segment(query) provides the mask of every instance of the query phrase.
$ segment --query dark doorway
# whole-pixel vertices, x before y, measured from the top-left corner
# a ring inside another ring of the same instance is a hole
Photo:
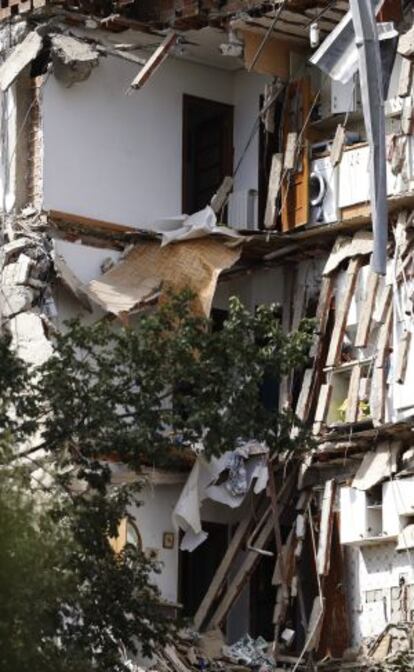
[[[274,636],[273,615],[275,606],[276,588],[272,584],[272,580],[275,567],[275,558],[262,556],[251,578],[250,585],[250,635],[255,638],[261,636],[271,642]],[[268,550],[275,552],[275,545],[273,541]]]
[[[184,95],[183,102],[183,161],[182,204],[184,213],[191,214],[205,207],[220,185],[225,176],[232,174],[233,164],[233,106],[223,104],[205,99]]]
[[[223,524],[203,522],[203,528],[208,534],[208,538],[197,548],[192,552],[180,551],[179,562],[179,601],[183,606],[182,615],[186,617],[193,617],[204,596],[207,591],[227,548],[228,536],[228,526]]]

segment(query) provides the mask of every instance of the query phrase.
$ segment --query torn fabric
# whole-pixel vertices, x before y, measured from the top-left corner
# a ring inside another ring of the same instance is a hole
[[[117,315],[128,312],[157,296],[158,292],[167,289],[178,291],[188,288],[195,293],[194,310],[205,315],[209,315],[219,275],[222,270],[229,268],[239,259],[242,247],[230,248],[219,241],[208,238],[186,241],[160,248],[159,242],[146,241],[139,244],[119,263],[98,279],[91,281],[88,286],[88,295],[107,311]]]
[[[159,221],[152,226],[151,229],[162,235],[162,246],[175,242],[205,237],[211,235],[219,235],[229,239],[233,239],[236,244],[243,239],[238,233],[229,227],[217,225],[217,217],[211,206],[209,206],[189,216],[184,215]]]
[[[185,533],[180,546],[181,550],[191,551],[198,547],[208,536],[202,529],[200,508],[203,501],[209,499],[233,508],[238,508],[243,502],[254,482],[253,490],[256,494],[264,490],[267,484],[268,472],[266,458],[269,449],[263,444],[253,440],[243,444],[234,451],[228,451],[218,458],[213,457],[208,462],[201,454],[196,461],[178,500],[172,515],[173,522],[176,528],[181,528]],[[228,470],[228,476],[224,482],[217,484],[218,479]]]

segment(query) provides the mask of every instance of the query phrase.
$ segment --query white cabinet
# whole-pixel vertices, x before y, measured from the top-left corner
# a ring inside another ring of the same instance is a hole
[[[410,479],[411,483],[404,486],[403,491],[410,494],[411,500],[407,494],[402,505],[401,496],[401,491],[399,491],[400,501],[396,496],[396,484],[403,481],[385,482],[382,487],[382,502],[374,501],[368,491],[363,491],[350,487],[342,487],[340,495],[340,524],[341,544],[365,545],[397,540],[399,533],[407,523],[406,513],[409,500],[414,505],[414,481]]]
[[[347,149],[343,154],[339,169],[338,207],[343,208],[358,203],[368,202],[370,198],[370,150],[367,144],[353,148]],[[390,196],[405,192],[410,189],[410,182],[412,178],[413,164],[412,156],[413,152],[413,137],[408,135],[404,164],[400,173],[394,175],[389,161],[386,162],[387,186],[387,195]],[[391,138],[387,138],[387,143],[391,142]]]
[[[350,487],[342,487],[340,493],[340,530],[341,544],[354,543],[366,536],[367,526],[367,518],[366,493]]]

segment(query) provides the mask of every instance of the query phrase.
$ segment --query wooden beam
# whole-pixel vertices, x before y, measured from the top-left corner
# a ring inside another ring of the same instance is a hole
[[[326,366],[334,366],[338,363],[340,355],[346,327],[346,322],[351,302],[355,289],[358,275],[362,262],[362,256],[356,258],[351,260],[348,267],[346,284],[344,294],[340,305],[336,304],[336,317],[327,358]]]
[[[334,515],[334,506],[336,490],[336,482],[333,480],[328,480],[325,485],[322,506],[320,529],[317,556],[317,571],[320,576],[328,576],[330,567],[330,556]]]
[[[244,540],[253,522],[253,514],[245,515],[238,525],[236,530],[211,582],[207,591],[194,617],[193,621],[195,629],[199,630],[202,626],[214,601],[223,585],[234,560],[241,547]]]
[[[131,89],[139,89],[143,87],[164,61],[167,57],[169,53],[176,43],[178,38],[177,33],[173,32],[168,35],[154,52],[132,82],[130,86]]]
[[[63,222],[68,224],[72,224],[90,229],[102,229],[106,231],[117,233],[137,233],[137,229],[103,220],[99,220],[71,213],[54,210],[49,210],[47,214],[50,219],[57,222]]]
[[[389,347],[391,335],[392,327],[393,308],[392,303],[390,303],[387,310],[387,315],[384,323],[380,329],[377,347],[376,368],[384,368],[387,358],[389,354]]]
[[[303,377],[302,385],[297,403],[295,412],[297,417],[302,421],[306,421],[310,410],[311,394],[312,385],[314,372],[313,368],[306,370]]]
[[[256,565],[260,559],[260,554],[253,551],[249,550],[242,564],[239,568],[227,589],[220,604],[218,606],[207,626],[207,630],[214,629],[222,624],[235,601],[242,590],[247,583]],[[297,474],[297,470],[293,469],[285,481],[279,494],[278,501],[281,511],[285,507],[291,496],[296,479]],[[268,544],[274,532],[274,522],[272,516],[269,516],[255,542],[255,547],[263,549]]]
[[[367,285],[366,294],[362,306],[354,346],[364,348],[368,345],[368,340],[372,318],[379,282],[379,275],[370,270]]]
[[[389,307],[391,302],[393,289],[391,285],[384,285],[383,289],[379,303],[378,310],[374,314],[374,320],[382,325],[386,320],[387,316]]]

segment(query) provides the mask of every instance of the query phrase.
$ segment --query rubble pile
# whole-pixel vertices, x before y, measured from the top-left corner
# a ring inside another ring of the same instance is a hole
[[[50,283],[53,276],[53,244],[45,233],[46,224],[45,219],[33,208],[28,207],[17,216],[13,224],[13,236],[9,234],[8,239],[0,249],[1,290],[0,297],[0,312],[2,321],[7,327],[20,357],[32,364],[39,364],[46,360],[51,352],[48,336],[49,331],[54,329],[50,321],[56,314]]]

